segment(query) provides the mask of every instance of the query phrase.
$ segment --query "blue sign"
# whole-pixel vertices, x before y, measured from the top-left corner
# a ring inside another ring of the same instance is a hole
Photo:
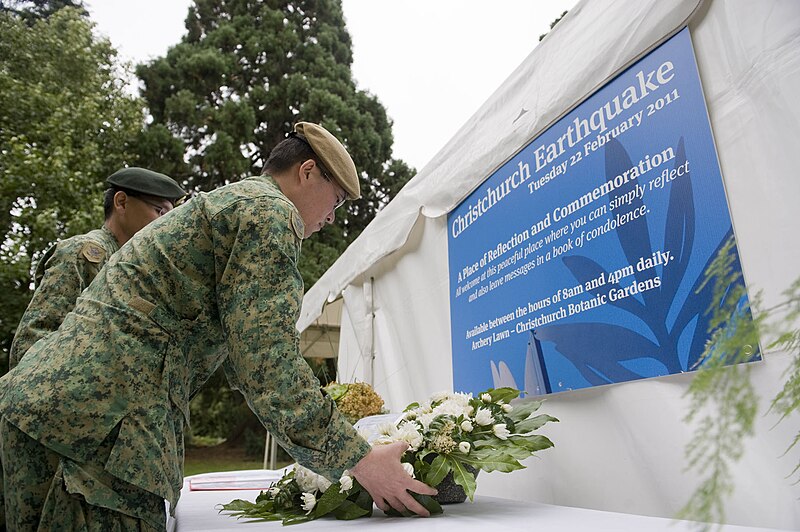
[[[709,336],[707,311],[711,298],[711,286],[701,289],[704,272],[733,231],[720,171],[688,29],[683,30],[603,87],[508,161],[448,215],[449,267],[454,389],[476,392],[492,386],[510,385],[537,395],[693,370]]]

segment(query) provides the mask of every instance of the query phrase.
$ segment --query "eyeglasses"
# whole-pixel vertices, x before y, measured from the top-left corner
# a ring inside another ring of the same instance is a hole
[[[159,204],[149,201],[138,196],[133,196],[138,200],[144,203],[153,208],[159,217],[162,216],[171,210],[171,209]]]
[[[346,192],[340,199],[338,190],[335,192],[337,201],[335,205],[333,210],[337,209],[344,204],[347,198]],[[328,176],[326,171],[319,164],[318,167],[324,179],[332,184],[336,183]]]

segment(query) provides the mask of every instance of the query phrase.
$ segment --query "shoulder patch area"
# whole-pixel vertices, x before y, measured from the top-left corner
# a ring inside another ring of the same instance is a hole
[[[301,240],[304,238],[304,223],[298,214],[293,210],[290,215],[292,227],[297,237]]]
[[[101,262],[105,258],[106,252],[101,246],[93,242],[86,242],[81,249],[81,253],[88,261],[96,264]]]

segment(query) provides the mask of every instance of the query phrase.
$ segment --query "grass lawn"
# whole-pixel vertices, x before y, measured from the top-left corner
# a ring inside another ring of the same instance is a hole
[[[242,470],[263,469],[263,457],[259,458],[248,456],[242,448],[231,448],[223,444],[212,446],[187,446],[184,467],[184,477],[203,473]],[[285,467],[289,462],[279,461],[275,467],[279,468]]]
[[[212,458],[213,459],[186,459],[184,467],[184,476],[189,476],[203,473],[242,470],[261,469],[263,466],[263,461],[257,460],[232,460]]]

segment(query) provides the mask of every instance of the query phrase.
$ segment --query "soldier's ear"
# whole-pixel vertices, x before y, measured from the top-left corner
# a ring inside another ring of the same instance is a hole
[[[127,207],[128,197],[126,193],[122,191],[118,191],[114,194],[113,201],[114,210],[120,210],[124,211]]]
[[[310,173],[316,165],[315,161],[312,159],[308,159],[300,164],[298,171],[298,177],[303,181],[307,181],[310,177]]]

